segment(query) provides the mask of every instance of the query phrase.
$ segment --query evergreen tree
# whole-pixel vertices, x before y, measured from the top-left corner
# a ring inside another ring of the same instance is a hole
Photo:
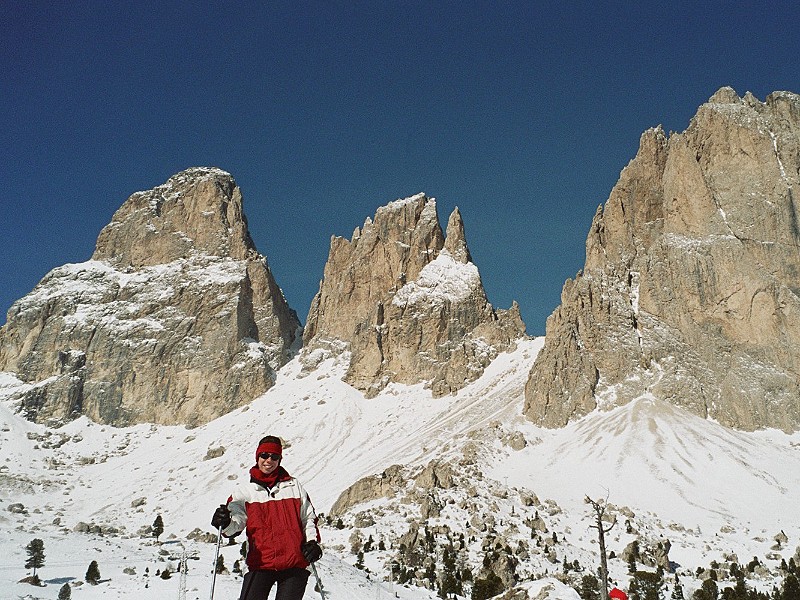
[[[448,546],[444,546],[442,560],[443,572],[439,589],[441,598],[446,598],[451,594],[463,595],[463,589],[459,580],[456,565],[456,554],[451,544]]]
[[[719,594],[716,582],[711,579],[706,579],[699,589],[695,590],[692,596],[692,600],[717,600]]]
[[[364,569],[364,554],[363,550],[359,550],[359,551],[357,555],[357,559],[354,566],[359,569]]]
[[[59,590],[58,597],[57,595],[57,600],[71,600],[71,589],[68,583],[65,583]]]
[[[456,567],[456,559],[455,552],[451,546],[445,546],[443,550],[442,564],[445,572],[455,573]]]
[[[636,573],[637,571],[637,567],[636,563],[635,558],[632,554],[628,560],[628,573],[632,575]]]
[[[736,584],[733,589],[733,595],[736,600],[748,600],[749,596],[749,592],[745,581],[744,574],[739,571],[736,577]]]
[[[96,560],[92,560],[89,565],[87,571],[85,575],[86,582],[96,586],[100,582],[100,573],[97,561]]]
[[[684,600],[684,593],[683,588],[680,582],[676,580],[676,581],[671,594],[671,600]]]
[[[461,587],[460,583],[455,577],[454,573],[445,573],[442,578],[441,584],[439,590],[439,594],[441,598],[445,599],[454,594],[457,595],[463,595],[463,590]]]
[[[579,593],[581,600],[601,600],[600,595],[600,587],[598,578],[592,574],[588,574],[583,576]]]
[[[785,578],[783,584],[783,588],[781,592],[780,600],[800,600],[800,583],[795,575],[790,573]]]
[[[645,571],[636,571],[631,580],[629,591],[629,597],[633,600],[662,600],[663,576],[659,569],[655,572]]]
[[[164,530],[164,526],[163,521],[161,515],[157,515],[152,526],[153,534],[157,541],[160,536]]]
[[[223,574],[226,569],[224,562],[224,558],[222,554],[220,554],[217,559],[217,562],[215,568],[215,572],[218,574]]]
[[[28,555],[28,558],[25,564],[25,568],[33,568],[33,576],[36,577],[36,569],[42,567],[45,561],[44,546],[43,540],[35,538],[25,547]]]
[[[411,572],[405,567],[400,567],[399,575],[397,580],[399,584],[403,584],[407,583],[411,580],[412,576]]]
[[[425,570],[425,577],[430,584],[430,589],[435,589],[436,581],[436,567],[434,562],[430,561]]]

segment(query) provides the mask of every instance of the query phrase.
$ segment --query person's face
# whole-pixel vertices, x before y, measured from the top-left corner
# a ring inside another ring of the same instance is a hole
[[[259,469],[263,474],[268,475],[277,469],[280,463],[280,455],[269,453],[261,453],[259,455],[257,464]]]

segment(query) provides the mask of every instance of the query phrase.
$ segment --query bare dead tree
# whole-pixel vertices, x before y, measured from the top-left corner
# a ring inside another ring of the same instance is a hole
[[[616,524],[616,517],[615,515],[610,525],[604,526],[603,519],[607,504],[607,496],[605,499],[595,500],[586,495],[584,501],[591,506],[594,512],[596,520],[596,524],[590,527],[598,530],[598,538],[600,553],[600,576],[602,580],[603,600],[609,600],[607,555],[605,545],[605,534],[609,532]]]

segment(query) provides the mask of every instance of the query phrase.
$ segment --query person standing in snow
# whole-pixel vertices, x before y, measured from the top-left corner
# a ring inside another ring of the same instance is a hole
[[[234,537],[246,529],[247,541],[246,563],[248,571],[244,578],[240,600],[266,600],[272,587],[277,583],[276,600],[302,600],[310,572],[308,567],[322,556],[317,518],[307,492],[280,464],[283,450],[281,440],[273,435],[260,439],[255,455],[256,465],[249,470],[250,482],[237,485],[227,503],[216,509],[210,524],[228,538]]]

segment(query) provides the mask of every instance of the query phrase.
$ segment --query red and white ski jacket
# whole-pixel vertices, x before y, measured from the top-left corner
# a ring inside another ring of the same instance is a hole
[[[282,472],[271,489],[252,478],[249,483],[238,485],[227,504],[231,514],[231,523],[222,532],[228,537],[232,537],[246,529],[247,541],[246,563],[249,570],[281,570],[298,567],[307,568],[309,564],[301,554],[301,544],[310,540],[320,541],[316,514],[307,493],[299,482],[279,467]]]

